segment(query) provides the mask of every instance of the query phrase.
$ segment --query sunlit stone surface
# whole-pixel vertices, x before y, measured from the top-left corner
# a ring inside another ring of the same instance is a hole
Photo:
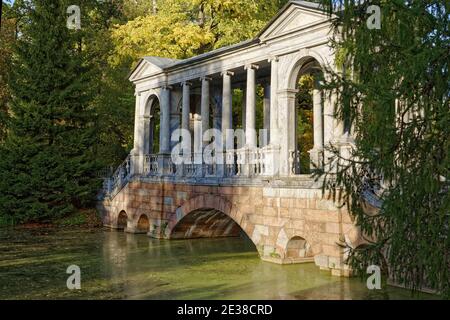
[[[177,60],[155,57],[143,57],[129,77],[135,86],[136,108],[134,148],[125,162],[105,184],[105,191],[99,207],[103,214],[104,225],[114,229],[123,229],[130,234],[147,232],[150,237],[161,239],[185,239],[203,237],[226,237],[244,233],[252,240],[262,260],[283,264],[301,263],[314,261],[319,268],[337,276],[348,276],[352,272],[345,263],[345,252],[340,245],[346,245],[354,248],[361,244],[361,238],[347,212],[322,193],[322,181],[316,181],[308,174],[302,174],[315,167],[333,170],[325,148],[331,145],[346,152],[350,149],[352,138],[344,130],[344,126],[333,117],[335,97],[323,95],[320,79],[329,77],[328,70],[336,70],[334,52],[330,45],[330,21],[316,4],[303,1],[291,1],[253,40],[213,51],[203,55],[184,60]],[[298,132],[296,105],[299,77],[303,75],[312,75],[315,79],[312,99],[314,147],[309,151],[310,163],[300,164],[300,154],[302,149],[297,140]],[[208,140],[202,142],[202,128],[213,128],[222,131],[221,135],[230,148],[216,151],[227,161],[223,164],[216,159],[210,163],[201,160]],[[175,163],[172,156],[174,148],[179,142],[178,136],[171,140],[171,135],[181,127],[189,132],[191,146],[182,154],[188,157],[181,163]],[[240,89],[244,98],[239,104],[242,123],[233,123],[233,92]],[[256,98],[261,88],[263,98],[264,128],[256,128]],[[227,129],[245,130],[242,143],[234,145]],[[161,133],[158,138],[154,134],[158,121]],[[263,133],[256,129],[267,129]]]

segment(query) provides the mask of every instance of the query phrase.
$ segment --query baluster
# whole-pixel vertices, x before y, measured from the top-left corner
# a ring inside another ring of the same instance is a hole
[[[295,151],[290,151],[289,154],[289,165],[290,173],[293,174],[294,174],[294,155]]]

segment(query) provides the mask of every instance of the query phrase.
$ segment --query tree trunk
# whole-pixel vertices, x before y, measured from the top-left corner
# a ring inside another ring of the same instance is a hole
[[[152,0],[152,11],[155,16],[157,13],[158,8],[157,7],[157,2],[156,0]]]
[[[3,2],[4,1],[0,0],[0,30],[1,32],[2,24],[2,14]]]

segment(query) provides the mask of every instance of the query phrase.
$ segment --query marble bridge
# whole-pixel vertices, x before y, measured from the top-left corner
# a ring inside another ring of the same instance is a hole
[[[326,145],[333,144],[345,155],[352,146],[351,136],[344,130],[344,125],[334,117],[334,96],[322,94],[319,80],[329,76],[329,70],[335,70],[334,53],[330,45],[330,20],[317,4],[304,1],[290,1],[254,39],[184,60],[177,60],[155,57],[143,57],[128,78],[134,83],[136,97],[134,147],[129,156],[110,179],[105,180],[104,197],[99,204],[105,226],[133,233],[144,233],[151,237],[163,239],[175,239],[236,236],[245,233],[253,242],[263,260],[281,264],[289,263],[314,262],[317,266],[338,276],[349,276],[350,270],[345,263],[347,251],[338,244],[357,246],[360,242],[360,235],[347,211],[339,206],[322,193],[322,181],[315,181],[310,174],[310,167],[330,167]],[[308,74],[315,79],[311,93],[313,147],[305,153],[305,147],[299,141],[299,122],[298,102],[299,78]],[[223,134],[223,143],[230,147],[223,151],[223,162],[201,160],[206,148],[210,142],[202,136],[210,128],[225,133],[240,131],[244,133],[242,144],[237,143],[233,135]],[[180,140],[172,138],[178,128],[191,133],[191,151],[182,163],[174,163],[172,153]],[[306,153],[308,166],[300,160]],[[257,113],[264,121],[257,121]]]

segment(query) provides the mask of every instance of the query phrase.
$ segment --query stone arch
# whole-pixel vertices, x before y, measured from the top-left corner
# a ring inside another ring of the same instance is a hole
[[[318,64],[323,72],[325,73],[325,68],[328,64],[321,54],[315,50],[305,49],[300,51],[292,58],[292,62],[287,69],[289,73],[289,76],[284,78],[284,82],[282,87],[284,87],[291,90],[295,90],[297,85],[296,81],[301,70],[305,65],[308,61],[315,60]]]
[[[222,197],[213,195],[203,195],[196,197],[189,200],[176,210],[176,214],[170,219],[167,226],[164,231],[164,236],[169,239],[180,236],[173,233],[177,231],[177,227],[185,218],[194,213],[199,213],[208,211],[208,215],[204,219],[211,219],[211,223],[215,217],[223,219],[223,216],[225,216],[240,228],[247,236],[256,245],[251,236],[254,228],[252,224],[250,224],[246,216],[244,216],[227,200]],[[229,225],[224,227],[233,228]],[[211,233],[214,237],[214,232]],[[225,223],[224,219],[221,221]]]
[[[150,220],[146,214],[141,214],[138,218],[136,224],[136,233],[148,233],[150,230]]]
[[[304,260],[310,260],[313,258],[313,254],[312,250],[311,245],[305,238],[299,236],[295,236],[290,238],[286,245],[285,254],[285,258],[291,260],[298,262]]]
[[[160,115],[161,111],[160,106],[160,99],[158,94],[154,91],[148,93],[148,95],[145,100],[143,112],[144,124],[144,154],[154,154],[159,152],[159,146],[160,134],[155,130],[159,127],[157,125],[160,121]]]
[[[291,174],[310,174],[312,169],[323,164],[323,150],[325,133],[324,118],[324,96],[320,86],[320,81],[324,79],[326,71],[325,69],[326,63],[322,56],[315,50],[310,50],[306,49],[293,56],[290,64],[287,69],[289,76],[284,80],[286,86],[292,93],[292,98],[289,102],[288,108],[290,115],[291,125],[289,131],[289,148],[293,153],[293,165]],[[321,108],[319,113],[317,108]]]
[[[146,102],[143,104],[143,108],[141,111],[141,115],[144,116],[148,115],[149,116],[151,115],[153,111],[152,108],[153,103],[157,101],[159,102],[160,100],[160,93],[156,90],[149,90],[144,97],[143,101]]]
[[[121,210],[117,217],[116,226],[118,230],[124,230],[127,228],[128,222],[128,217],[127,213],[123,210]]]

